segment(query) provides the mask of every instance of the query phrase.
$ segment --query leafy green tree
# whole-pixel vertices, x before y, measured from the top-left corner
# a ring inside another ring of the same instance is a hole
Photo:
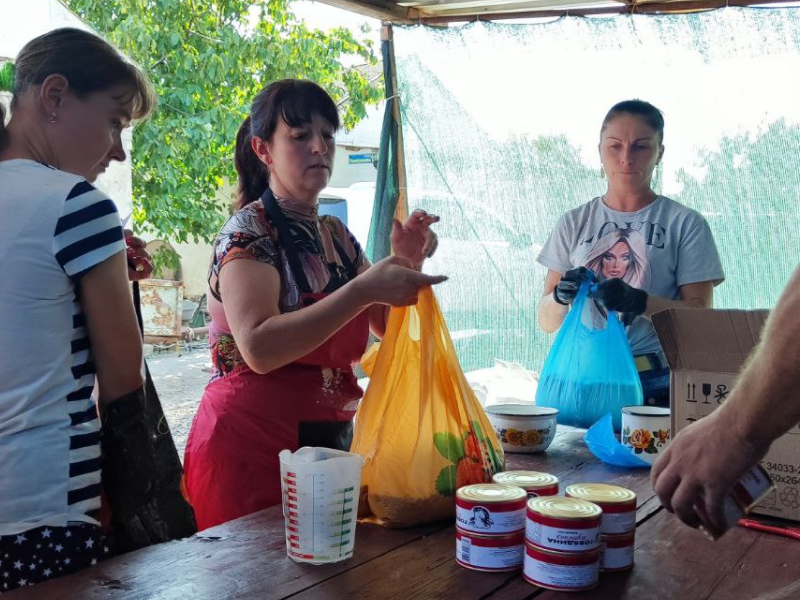
[[[287,0],[65,0],[68,6],[146,71],[156,86],[160,104],[152,119],[136,126],[133,158],[134,221],[176,241],[209,240],[217,233],[228,207],[214,197],[226,181],[235,181],[232,157],[234,137],[254,96],[268,82],[290,76],[317,81],[341,103],[345,127],[352,127],[365,113],[365,105],[379,101],[382,92],[357,70],[343,67],[341,58],[357,56],[362,62],[376,63],[372,45],[340,27],[327,33],[309,28],[292,14]]]
[[[9,62],[6,62],[0,66],[0,91],[11,92],[13,91],[13,86],[14,68],[13,64]]]
[[[800,257],[800,229],[797,225],[800,214],[800,171],[796,168],[800,149],[800,126],[779,118],[757,133],[727,136],[720,139],[718,148],[705,151],[701,156],[702,170],[689,172],[682,169],[677,174],[683,190],[674,199],[703,213],[710,224],[726,272],[726,281],[715,290],[715,306],[723,308],[768,308],[773,306]]]

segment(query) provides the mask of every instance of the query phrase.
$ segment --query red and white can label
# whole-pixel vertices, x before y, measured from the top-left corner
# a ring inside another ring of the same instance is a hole
[[[460,499],[456,499],[456,526],[465,531],[486,535],[520,533],[525,527],[525,496],[520,501],[497,503],[478,503],[466,501]]]
[[[634,544],[635,540],[634,536],[616,536],[611,538],[603,538],[600,548],[600,570],[609,571],[625,570],[631,568],[634,562]]]
[[[635,531],[636,525],[636,505],[634,501],[633,505],[621,506],[607,505],[609,504],[601,505],[603,512],[601,526],[601,533],[610,535],[625,534]]]
[[[735,485],[733,489],[723,500],[723,512],[727,529],[732,528],[765,496],[774,488],[774,484],[766,471],[760,465],[756,465],[744,475],[742,479]],[[702,499],[698,499],[695,509],[699,516],[705,518],[705,505]]]
[[[535,521],[529,512],[525,529],[527,541],[542,548],[570,552],[582,552],[598,548],[600,543],[600,524],[599,519],[588,522],[569,523],[554,519],[536,516]]]
[[[518,569],[522,566],[524,555],[524,538],[522,534],[500,538],[476,537],[457,530],[456,539],[456,561],[464,567],[490,571],[508,571]]]
[[[559,492],[559,488],[558,483],[554,485],[549,487],[544,487],[536,489],[526,489],[526,491],[528,498],[548,496],[556,496]]]
[[[742,479],[737,483],[732,492],[737,502],[741,505],[742,509],[746,512],[771,490],[774,485],[769,475],[760,465],[757,465],[746,473]]]
[[[597,585],[599,577],[599,557],[597,553],[589,553],[589,555],[573,555],[577,560],[571,562],[528,547],[524,556],[523,576],[529,582],[542,587],[559,590],[579,590],[591,588]]]

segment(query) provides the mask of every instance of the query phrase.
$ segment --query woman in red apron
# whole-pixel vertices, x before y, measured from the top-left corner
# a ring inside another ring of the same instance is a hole
[[[423,260],[435,248],[436,238],[428,227],[439,218],[416,211],[405,225],[395,224],[392,235],[395,256],[370,266],[357,241],[336,217],[317,215],[317,197],[329,181],[335,147],[333,136],[340,124],[335,104],[325,91],[309,81],[285,80],[271,84],[254,99],[250,115],[237,135],[236,166],[239,177],[240,209],[227,221],[217,240],[209,276],[213,373],[191,428],[184,459],[186,489],[201,530],[281,502],[278,452],[310,445],[349,449],[352,419],[362,393],[351,368],[366,349],[370,328],[379,336],[385,327],[386,306],[414,304],[419,288],[445,280],[418,272]]]

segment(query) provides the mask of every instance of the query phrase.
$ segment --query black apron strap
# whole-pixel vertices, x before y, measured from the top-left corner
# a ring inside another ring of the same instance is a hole
[[[133,301],[137,320],[140,331],[140,335],[143,337],[144,336],[143,325],[143,318],[141,310],[141,301],[140,286],[138,281],[133,281]]]
[[[303,269],[295,246],[291,238],[288,224],[282,211],[278,205],[274,195],[269,187],[268,187],[262,196],[261,200],[266,212],[270,217],[277,230],[279,238],[286,252],[290,268],[301,293],[309,294],[312,293]]]
[[[330,235],[336,251],[343,266],[348,275],[348,280],[351,280],[355,278],[357,274],[357,270],[353,262],[349,258],[341,245],[339,244],[334,235]]]
[[[295,246],[292,242],[289,228],[286,218],[277,202],[271,189],[267,188],[261,198],[265,210],[270,217],[278,232],[278,236],[286,252],[290,267],[294,277],[302,293],[308,294],[312,293],[303,269]],[[358,274],[355,266],[332,233],[331,238],[338,256],[351,281]]]

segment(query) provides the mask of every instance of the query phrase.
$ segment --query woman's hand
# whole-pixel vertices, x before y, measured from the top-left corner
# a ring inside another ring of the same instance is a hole
[[[132,231],[126,229],[124,232],[125,237],[128,269],[128,277],[130,281],[139,281],[151,277],[153,271],[152,258],[146,250],[146,244],[141,238],[134,236]]]
[[[433,276],[422,273],[416,270],[410,260],[397,256],[393,256],[382,260],[370,267],[353,281],[360,289],[366,304],[383,304],[395,306],[407,306],[416,304],[420,288],[437,284],[447,280],[447,276]]]
[[[583,266],[568,270],[563,276],[553,290],[553,299],[559,304],[565,306],[569,306],[575,299],[582,284],[587,281],[591,280],[593,276],[591,272]]]
[[[429,227],[440,220],[437,215],[430,215],[423,210],[417,208],[409,217],[403,225],[394,218],[391,235],[392,248],[396,256],[406,259],[412,263],[413,268],[420,269],[425,259],[433,255],[438,244],[438,239],[436,235]]]

